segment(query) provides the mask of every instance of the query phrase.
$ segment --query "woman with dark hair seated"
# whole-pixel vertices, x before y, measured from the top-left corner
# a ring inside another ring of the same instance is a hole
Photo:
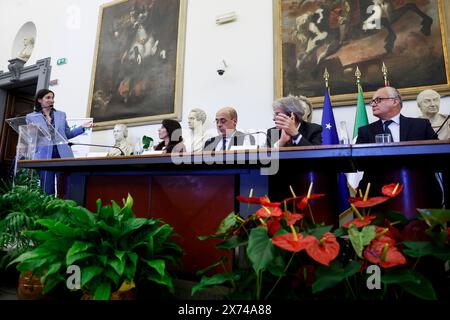
[[[157,150],[161,150],[165,153],[172,153],[185,152],[186,148],[183,142],[181,126],[177,121],[168,119],[162,120],[162,127],[158,130],[159,138],[163,140],[153,149]]]

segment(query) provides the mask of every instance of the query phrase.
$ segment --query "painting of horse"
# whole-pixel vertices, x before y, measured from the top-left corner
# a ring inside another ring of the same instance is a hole
[[[415,98],[416,94],[425,88],[432,88],[444,94],[450,93],[449,68],[448,61],[449,17],[450,5],[440,0],[305,0],[274,0],[275,14],[275,96],[285,96],[289,94],[309,96],[317,107],[323,102],[324,82],[323,75],[326,67],[330,75],[330,87],[334,105],[355,105],[357,88],[355,73],[357,66],[362,71],[361,81],[367,96],[385,84],[382,69],[383,63],[387,66],[389,83],[400,90],[405,99]]]

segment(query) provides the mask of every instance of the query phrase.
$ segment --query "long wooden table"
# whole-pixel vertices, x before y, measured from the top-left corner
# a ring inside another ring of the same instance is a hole
[[[307,193],[310,181],[314,181],[314,192],[327,194],[325,198],[319,199],[313,204],[316,221],[338,224],[337,196],[337,172],[371,171],[382,182],[400,182],[405,185],[401,196],[387,204],[409,217],[416,215],[416,207],[439,207],[441,198],[431,186],[435,171],[447,175],[450,167],[450,143],[441,141],[416,141],[385,144],[331,145],[286,148],[281,150],[262,149],[254,150],[186,154],[182,156],[168,155],[147,155],[98,158],[57,159],[33,161],[19,161],[19,167],[50,170],[62,173],[64,187],[59,192],[59,196],[71,199],[95,212],[98,197],[106,204],[111,200],[119,202],[130,193],[135,201],[134,210],[138,216],[161,218],[174,227],[176,232],[182,235],[180,243],[186,251],[183,270],[189,275],[219,259],[224,253],[214,249],[214,242],[200,242],[196,237],[213,233],[222,219],[233,210],[244,216],[253,213],[256,207],[252,206],[248,212],[246,205],[239,204],[234,197],[239,194],[247,195],[252,188],[254,196],[268,195],[273,202],[291,196],[290,185],[298,195]],[[380,194],[380,190],[373,190],[375,194]]]

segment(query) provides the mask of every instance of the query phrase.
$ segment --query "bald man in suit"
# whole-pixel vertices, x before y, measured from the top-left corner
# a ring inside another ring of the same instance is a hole
[[[209,139],[205,142],[204,151],[224,151],[229,150],[233,146],[244,146],[245,139],[248,135],[250,138],[250,142],[253,146],[255,143],[255,139],[253,136],[244,134],[244,133],[236,130],[237,123],[238,117],[236,110],[232,107],[224,107],[217,111],[215,121],[217,130],[219,134],[218,136]]]

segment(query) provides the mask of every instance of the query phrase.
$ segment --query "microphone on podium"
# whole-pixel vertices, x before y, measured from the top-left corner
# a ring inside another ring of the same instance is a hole
[[[70,147],[74,145],[91,146],[98,147],[113,148],[117,149],[122,153],[120,154],[121,156],[125,155],[125,154],[122,149],[116,146],[105,145],[91,144],[80,143],[68,142],[68,144]]]

